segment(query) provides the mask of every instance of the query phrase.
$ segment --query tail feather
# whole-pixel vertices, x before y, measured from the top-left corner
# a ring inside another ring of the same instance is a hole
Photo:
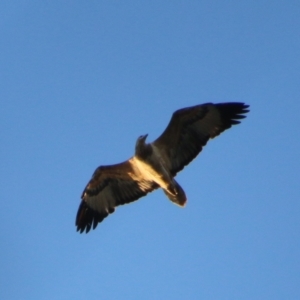
[[[182,207],[184,207],[187,201],[187,199],[184,191],[180,185],[174,180],[174,182],[175,186],[173,188],[168,190],[166,189],[163,190],[166,196],[174,203]]]

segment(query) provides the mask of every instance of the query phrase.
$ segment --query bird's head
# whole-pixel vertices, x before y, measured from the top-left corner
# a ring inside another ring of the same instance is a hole
[[[140,145],[145,145],[146,137],[147,139],[148,134],[143,135],[139,136],[136,142],[136,147],[138,147]]]
[[[144,152],[147,147],[146,148],[146,144],[145,142],[148,135],[147,133],[146,135],[142,135],[137,139],[135,149],[135,153],[138,155]]]

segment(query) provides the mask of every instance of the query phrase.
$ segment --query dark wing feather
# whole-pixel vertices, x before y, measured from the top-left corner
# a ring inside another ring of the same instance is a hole
[[[160,137],[151,144],[156,147],[169,166],[172,175],[174,176],[195,158],[206,144],[209,139],[215,137],[233,125],[239,124],[241,119],[245,118],[245,114],[250,111],[246,108],[250,107],[242,103],[225,103],[215,104],[209,103],[181,109],[174,112],[170,121],[167,127]]]
[[[111,213],[114,212],[116,206],[125,204],[136,200],[157,188],[158,186],[153,182],[144,180],[135,168],[133,160],[129,160],[127,161],[116,165],[104,166],[97,168],[82,194],[82,200],[77,213],[76,221],[77,231],[83,232],[84,231],[89,232],[91,228],[95,229],[99,222],[100,222]]]

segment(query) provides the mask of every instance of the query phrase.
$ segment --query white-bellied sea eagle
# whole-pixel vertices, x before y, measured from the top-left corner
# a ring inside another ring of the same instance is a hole
[[[208,103],[180,109],[174,112],[168,125],[162,134],[153,143],[146,143],[147,134],[139,137],[136,142],[134,156],[122,163],[98,167],[82,193],[81,201],[76,218],[77,232],[89,232],[91,228],[95,229],[102,220],[115,210],[116,206],[132,202],[160,187],[171,201],[180,206],[184,206],[187,200],[184,190],[175,180],[176,174],[192,161],[199,153],[209,140],[215,137],[233,125],[239,124],[241,119],[245,118],[245,114],[249,112],[248,106],[243,103],[233,102],[216,104]]]

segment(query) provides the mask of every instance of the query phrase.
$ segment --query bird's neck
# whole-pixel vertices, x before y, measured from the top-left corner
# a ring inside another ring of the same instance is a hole
[[[141,143],[139,143],[136,147],[135,152],[135,156],[140,159],[142,160],[146,160],[152,153],[153,152],[151,144]]]

